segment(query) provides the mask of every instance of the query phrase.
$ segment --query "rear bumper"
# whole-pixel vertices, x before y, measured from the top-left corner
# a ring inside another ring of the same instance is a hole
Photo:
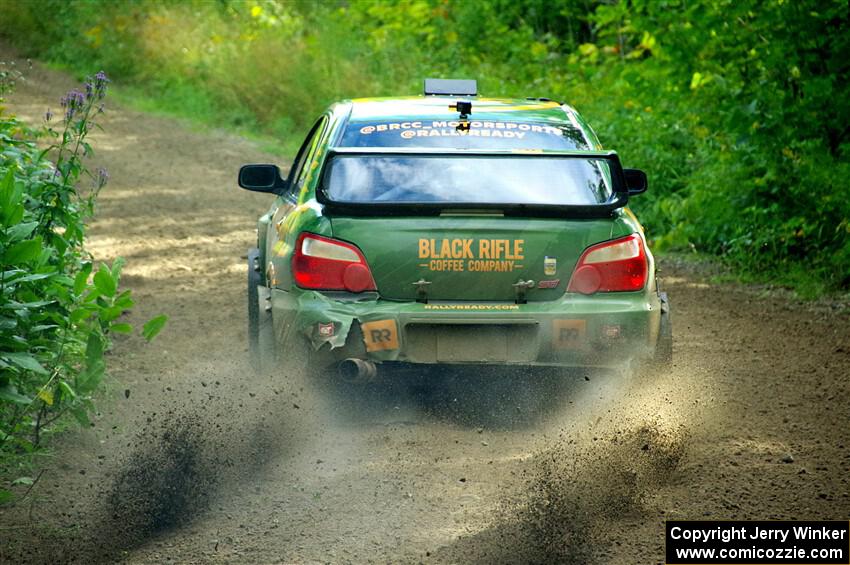
[[[632,358],[651,356],[655,348],[660,320],[661,304],[655,291],[588,296],[567,294],[559,300],[524,304],[499,303],[435,302],[427,304],[412,302],[393,302],[374,298],[354,301],[346,297],[332,297],[316,292],[298,290],[291,292],[274,289],[266,296],[271,306],[276,336],[283,356],[290,348],[302,346],[305,339],[312,347],[319,362],[324,365],[348,358],[419,363],[546,365],[571,367],[614,366]]]

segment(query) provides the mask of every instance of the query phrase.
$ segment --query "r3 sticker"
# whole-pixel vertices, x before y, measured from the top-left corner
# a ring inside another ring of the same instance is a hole
[[[399,348],[399,340],[396,322],[393,320],[381,320],[361,323],[361,328],[367,352],[371,352],[387,350],[394,350]]]
[[[586,344],[586,320],[553,320],[552,332],[553,346],[556,349],[563,349],[572,350],[583,349]]]

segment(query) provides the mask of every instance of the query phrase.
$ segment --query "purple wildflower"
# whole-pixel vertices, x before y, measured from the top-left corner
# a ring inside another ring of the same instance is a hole
[[[65,117],[66,121],[70,121],[84,106],[86,98],[84,94],[78,90],[73,89],[62,98],[60,102],[62,107],[65,108]]]
[[[93,82],[93,86],[98,98],[101,99],[105,97],[107,84],[110,82],[105,72],[101,70],[94,77]]]
[[[52,120],[54,114],[53,113],[50,108],[48,108],[45,114],[45,119],[48,123],[49,122]]]
[[[72,120],[75,110],[68,95],[61,97],[60,103],[61,107],[65,109],[65,119],[68,121]]]

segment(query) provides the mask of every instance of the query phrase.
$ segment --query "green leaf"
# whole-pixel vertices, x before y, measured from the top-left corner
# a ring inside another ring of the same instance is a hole
[[[14,188],[14,174],[16,167],[14,160],[0,183],[0,207],[7,208],[17,203],[13,201]]]
[[[699,72],[694,72],[690,84],[690,89],[695,90],[706,83],[708,81],[708,77]]]
[[[6,265],[14,265],[30,261],[38,257],[41,252],[42,241],[40,236],[33,239],[19,242],[9,247],[3,255],[3,260]]]
[[[86,369],[77,376],[76,391],[81,394],[85,394],[94,390],[101,381],[105,371],[105,367],[103,359],[103,352],[104,342],[100,335],[93,331],[89,334],[86,349]]]
[[[88,337],[86,349],[86,356],[87,366],[90,368],[99,363],[102,364],[103,354],[103,339],[95,332],[91,332]]]
[[[92,263],[85,263],[75,277],[74,282],[74,294],[79,295],[84,291],[88,283],[88,278],[92,270]]]
[[[16,219],[19,210],[23,210],[21,203],[22,195],[21,191],[17,188],[14,175],[16,167],[13,160],[12,167],[11,165],[0,183],[0,218],[5,226],[10,226],[19,223],[20,219]]]
[[[110,322],[118,318],[123,313],[124,309],[120,307],[113,306],[105,309],[100,313],[100,319],[106,322]]]
[[[54,302],[49,300],[48,301],[42,300],[41,301],[25,302],[27,303],[14,302],[10,303],[11,309],[16,310],[32,310],[41,308]]]
[[[9,490],[0,489],[0,504],[3,504],[8,502],[12,500],[13,496],[12,492],[8,491]]]
[[[82,307],[74,310],[70,313],[70,320],[72,324],[77,324],[92,315],[92,311],[87,308]]]
[[[14,225],[7,230],[7,235],[10,239],[10,243],[21,240],[29,236],[34,230],[38,226],[38,222],[26,222]]]
[[[49,277],[53,276],[52,273],[40,273],[38,274],[32,274],[17,278],[12,281],[16,283],[29,282],[38,280],[42,280]]]
[[[105,367],[102,361],[100,361],[90,366],[78,376],[76,389],[79,394],[87,394],[95,390],[101,381],[105,373]]]
[[[20,404],[30,404],[31,399],[18,393],[17,388],[10,383],[0,387],[0,400],[6,400],[4,401]]]
[[[70,410],[71,413],[80,424],[84,426],[90,426],[91,423],[86,410],[82,407],[78,407]]]
[[[143,327],[142,334],[147,341],[151,341],[165,326],[168,320],[168,315],[159,315],[146,322]]]
[[[12,481],[12,485],[31,485],[35,482],[33,478],[24,476],[25,477],[20,477]]]
[[[119,281],[121,272],[126,262],[123,257],[118,257],[113,263],[111,268],[111,272],[113,279],[117,282]]]
[[[3,211],[5,218],[4,225],[9,226],[18,224],[22,221],[25,211],[23,204],[18,204],[7,211]]]
[[[117,323],[110,326],[110,331],[120,333],[128,334],[132,332],[132,326],[127,323]]]
[[[94,277],[94,282],[95,286],[101,295],[112,298],[117,290],[117,282],[108,268],[103,263]]]
[[[58,385],[60,390],[62,394],[72,399],[76,398],[77,395],[75,391],[71,388],[70,384],[63,380],[60,380]]]
[[[13,364],[30,371],[40,374],[48,374],[48,371],[30,354],[22,352],[5,352],[0,355],[0,357],[5,358]]]
[[[131,296],[131,290],[126,290],[120,293],[114,302],[114,306],[122,308],[124,310],[130,309],[135,303]]]

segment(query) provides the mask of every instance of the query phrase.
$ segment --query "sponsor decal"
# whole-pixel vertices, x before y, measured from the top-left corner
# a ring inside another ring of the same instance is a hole
[[[365,136],[375,133],[396,132],[401,139],[408,140],[423,137],[460,137],[464,136],[522,139],[529,133],[540,134],[547,134],[561,137],[565,134],[561,128],[548,125],[510,122],[442,120],[432,121],[411,121],[365,125],[360,128],[359,133]]]
[[[318,334],[320,337],[327,338],[333,337],[335,333],[335,327],[333,322],[328,323],[318,323]]]
[[[550,289],[557,288],[560,282],[560,279],[553,279],[551,280],[543,280],[539,281],[538,286],[539,289]]]
[[[395,320],[380,320],[360,323],[367,352],[372,352],[386,350],[394,350],[399,348],[399,341],[397,328]]]
[[[552,331],[553,345],[554,349],[562,349],[575,350],[584,348],[586,343],[585,337],[586,331],[586,320],[569,320],[557,319],[553,321]]]
[[[544,256],[544,274],[547,276],[555,276],[557,269],[557,259],[554,257]]]
[[[522,268],[521,262],[524,258],[524,239],[466,239],[456,238],[433,239],[419,238],[418,258],[428,260],[418,265],[431,271],[478,272],[510,272]]]
[[[617,324],[612,325],[602,325],[602,334],[604,338],[611,339],[617,339],[621,337],[621,326]]]
[[[520,306],[517,304],[425,304],[423,306],[425,310],[519,310]]]

